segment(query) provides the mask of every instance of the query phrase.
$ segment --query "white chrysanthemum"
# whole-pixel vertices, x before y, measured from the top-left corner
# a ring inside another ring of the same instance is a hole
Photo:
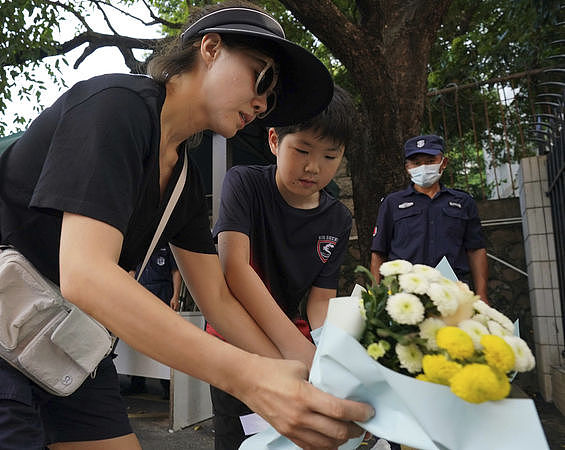
[[[386,310],[393,320],[400,324],[415,325],[422,321],[424,317],[424,307],[418,297],[412,294],[402,292],[392,295],[387,299]]]
[[[436,280],[436,284],[437,283],[443,286],[451,289],[455,291],[458,291],[459,287],[458,288],[457,282],[454,281],[445,277],[442,276]]]
[[[480,314],[487,316],[489,315],[488,312],[491,309],[490,306],[483,301],[478,301],[473,304],[474,309]]]
[[[512,334],[511,332],[507,330],[501,325],[497,321],[491,320],[490,319],[487,323],[487,327],[489,331],[489,333],[500,337],[511,336]]]
[[[476,301],[473,305],[474,309],[481,314],[486,315],[489,319],[497,322],[508,331],[509,331],[511,335],[514,331],[514,325],[510,319],[501,313],[497,310],[491,307],[482,301]]]
[[[514,370],[521,372],[525,372],[531,370],[535,367],[535,360],[533,355],[530,349],[527,344],[524,340],[517,336],[505,336],[503,339],[512,347],[515,357],[515,365]]]
[[[466,283],[457,280],[456,284],[458,288],[459,294],[459,299],[460,303],[473,303],[480,300],[480,297],[473,292]]]
[[[467,333],[471,338],[473,342],[475,349],[481,349],[482,347],[480,343],[481,337],[486,334],[489,334],[489,330],[484,325],[477,321],[469,319],[470,320],[465,320],[459,323],[458,327]]]
[[[437,346],[436,335],[437,331],[447,325],[441,319],[437,318],[429,317],[419,324],[420,331],[419,336],[426,341],[426,347],[430,350],[437,350],[440,348]]]
[[[407,370],[411,373],[419,373],[422,369],[422,364],[423,354],[418,347],[414,344],[404,345],[397,343],[395,349],[397,355],[401,366]]]
[[[399,259],[390,261],[383,263],[380,267],[380,271],[381,275],[386,276],[402,274],[410,272],[412,269],[412,264],[404,260]]]
[[[414,272],[403,274],[398,277],[400,288],[405,292],[417,294],[425,294],[429,286],[427,279],[423,276],[419,274]]]
[[[435,281],[441,278],[442,276],[440,271],[432,267],[426,265],[420,264],[415,264],[413,267],[413,272],[425,277],[429,282]]]
[[[486,315],[480,313],[476,313],[478,314],[473,315],[471,319],[480,323],[486,327],[489,319]]]
[[[443,316],[449,316],[454,314],[458,308],[459,304],[453,288],[445,284],[435,282],[430,284],[427,294]]]

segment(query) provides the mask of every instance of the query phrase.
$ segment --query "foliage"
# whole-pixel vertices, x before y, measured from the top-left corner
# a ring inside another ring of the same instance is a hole
[[[532,99],[537,93],[535,75],[489,83],[486,80],[503,78],[508,75],[547,66],[552,49],[550,44],[555,38],[557,2],[534,0],[454,0],[440,29],[431,54],[428,78],[429,100],[423,131],[441,134],[448,140],[452,150],[449,155],[452,163],[448,169],[449,175],[459,174],[452,185],[468,190],[479,198],[489,197],[493,189],[480,181],[484,170],[513,163],[536,152],[535,144],[527,137],[528,122],[532,120]],[[477,147],[487,152],[487,168],[476,159],[470,163],[470,157]],[[458,88],[435,96],[434,89]],[[459,88],[465,84],[474,85],[467,88]]]
[[[555,0],[454,0],[444,20],[431,51],[427,81],[429,89],[440,89],[450,85],[485,81],[493,77],[542,66],[548,53],[557,16]],[[139,0],[71,0],[64,2],[37,0],[14,0],[1,4],[0,15],[2,24],[0,84],[0,111],[4,110],[7,102],[12,100],[11,88],[17,87],[16,97],[32,102],[37,113],[41,107],[41,97],[45,84],[35,72],[38,67],[46,67],[50,78],[61,86],[66,85],[60,70],[67,62],[64,56],[70,48],[69,42],[58,37],[62,26],[76,29],[75,37],[84,36],[85,42],[92,43],[94,32],[89,25],[89,12],[115,10],[127,15],[129,5],[140,4]],[[504,106],[508,122],[505,131],[498,105],[500,85],[488,84],[481,88],[458,92],[459,111],[455,111],[456,102],[452,93],[429,98],[429,113],[422,119],[421,132],[432,132],[444,135],[451,146],[449,176],[457,174],[452,185],[464,188],[479,197],[490,190],[481,186],[485,165],[476,154],[476,148],[487,149],[493,156],[492,166],[506,164],[508,159],[507,144],[520,150],[510,154],[511,162],[535,151],[518,125],[529,120],[528,88],[523,79],[513,86],[516,97],[510,104]],[[278,18],[290,39],[311,50],[327,65],[337,83],[352,92],[361,105],[368,101],[359,95],[359,87],[351,76],[356,67],[345,67],[319,39],[315,36],[278,0],[254,0]],[[144,0],[144,5],[151,8],[153,22],[162,24],[165,36],[179,32],[191,8],[217,2],[211,0]],[[367,11],[375,5],[351,0],[333,0],[334,5],[356,26],[362,26],[374,18]],[[29,118],[18,116],[17,121],[24,127]],[[63,55],[54,61],[44,59],[50,55]],[[142,48],[151,50],[152,43],[143,43]],[[0,135],[6,125],[0,117]],[[475,120],[469,110],[469,104],[474,108]],[[488,110],[490,121],[481,113]],[[406,129],[415,128],[410,124],[403,124]],[[116,36],[110,35],[117,46]],[[133,68],[135,60],[127,65]]]
[[[452,83],[460,84],[471,81],[484,81],[491,78],[542,66],[550,52],[549,44],[554,38],[557,15],[557,2],[536,0],[454,0],[440,29],[431,56],[428,81],[430,88],[440,88]]]
[[[45,88],[45,82],[35,73],[36,69],[42,66],[46,68],[49,78],[63,87],[65,82],[61,77],[61,65],[66,65],[66,60],[57,61],[53,64],[44,62],[44,58],[55,53],[58,44],[53,37],[53,32],[60,29],[64,22],[61,18],[57,8],[49,2],[44,2],[40,0],[14,0],[3,3],[0,9],[0,22],[2,26],[0,42],[0,111],[5,110],[7,102],[14,100],[10,87],[16,87],[15,97],[35,105],[34,110],[38,112],[41,95]],[[15,122],[25,124],[28,118],[17,115]],[[6,125],[0,115],[0,135]]]

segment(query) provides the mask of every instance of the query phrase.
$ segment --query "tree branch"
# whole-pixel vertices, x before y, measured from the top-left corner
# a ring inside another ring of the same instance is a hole
[[[147,22],[140,18],[112,4],[108,1],[104,0],[91,0],[99,9],[104,10],[100,5],[105,5],[134,20],[138,21],[144,25],[149,26],[159,24],[164,25],[170,28],[177,29],[182,28],[183,24],[175,22],[171,22],[160,17],[155,14],[152,9],[150,5],[145,0],[141,0],[147,9],[150,16],[153,20],[151,22]]]
[[[64,4],[57,1],[46,0],[46,3],[51,5],[55,7],[56,8],[61,8],[69,12],[77,18],[83,25],[87,30],[88,31],[92,31],[91,27],[89,25],[86,21],[84,17],[70,5]]]
[[[360,55],[350,53],[351,47],[363,52],[370,50],[371,58],[379,59],[382,55],[382,48],[379,41],[374,38],[378,35],[378,30],[367,29],[353,22],[341,12],[332,0],[305,1],[301,0],[280,0],[305,27],[321,40],[344,65],[350,67]],[[364,21],[363,14],[372,13],[375,8],[370,2],[365,2],[363,10],[359,9],[361,15],[360,22]]]
[[[132,70],[139,65],[139,62],[132,67],[126,60],[126,50],[132,51],[134,49],[153,50],[161,39],[147,39],[133,38],[124,36],[103,34],[91,31],[86,31],[68,41],[55,46],[55,50],[39,50],[37,59],[41,59],[47,56],[63,55],[80,46],[86,43],[89,44],[74,64],[75,69],[83,62],[85,58],[91,54],[96,50],[103,47],[118,47],[124,56],[127,65]],[[30,61],[28,55],[21,52],[16,52],[8,58],[1,59],[0,67],[15,65],[20,65]]]

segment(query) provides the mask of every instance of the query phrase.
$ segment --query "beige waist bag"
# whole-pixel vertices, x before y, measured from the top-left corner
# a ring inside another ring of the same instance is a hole
[[[3,248],[0,252],[0,356],[33,381],[49,392],[61,396],[67,396],[74,392],[95,369],[100,361],[112,351],[113,338],[102,325],[62,297],[58,287],[42,276],[24,256],[13,248]]]

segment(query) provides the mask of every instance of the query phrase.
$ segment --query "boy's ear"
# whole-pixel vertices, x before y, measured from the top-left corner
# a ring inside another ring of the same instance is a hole
[[[279,143],[278,135],[275,130],[274,128],[269,128],[268,135],[268,140],[269,146],[273,155],[277,156],[278,149]]]
[[[200,52],[202,57],[204,61],[208,64],[214,60],[218,52],[221,47],[221,36],[217,33],[207,33],[202,39],[200,45]]]

